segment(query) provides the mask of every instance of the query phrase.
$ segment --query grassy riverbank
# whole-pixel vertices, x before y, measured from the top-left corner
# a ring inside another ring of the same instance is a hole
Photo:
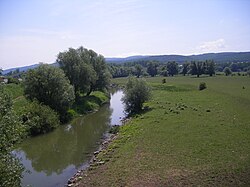
[[[226,77],[224,76],[196,78],[188,76],[189,77],[170,77],[166,78],[166,83],[162,84],[162,77],[152,78],[147,79],[153,89],[153,96],[150,102],[146,103],[150,110],[136,116],[126,125],[121,128],[117,138],[114,142],[110,144],[109,148],[98,155],[98,160],[105,164],[91,167],[87,174],[83,176],[80,186],[194,186],[246,186],[250,185],[250,117],[249,113],[250,109],[250,79],[247,77]],[[206,82],[208,88],[199,92],[198,88],[200,82]],[[114,79],[114,83],[124,84],[127,79]]]

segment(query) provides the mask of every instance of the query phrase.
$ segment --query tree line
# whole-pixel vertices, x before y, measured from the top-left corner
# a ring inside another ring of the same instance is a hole
[[[144,61],[128,62],[121,64],[117,64],[111,63],[108,67],[111,73],[114,78],[119,77],[126,77],[130,75],[137,76],[137,77],[144,76],[149,76],[153,77],[157,75],[166,76],[172,76],[180,74],[184,75],[195,75],[198,77],[203,74],[207,75],[212,76],[217,72],[226,72],[228,68],[232,72],[250,72],[250,63],[247,62],[243,63],[231,63],[217,64],[212,60],[206,60],[204,61],[196,61],[186,62],[182,64],[178,64],[177,62],[173,61],[162,63],[155,61]]]

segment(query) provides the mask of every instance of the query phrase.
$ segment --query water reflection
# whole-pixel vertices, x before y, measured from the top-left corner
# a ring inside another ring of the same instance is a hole
[[[17,156],[21,158],[23,164],[27,170],[30,170],[31,174],[27,173],[24,173],[23,186],[29,185],[40,186],[59,186],[64,185],[71,176],[81,167],[85,167],[90,157],[90,153],[94,152],[98,146],[98,144],[110,125],[120,124],[120,117],[124,117],[123,106],[120,100],[123,93],[120,90],[112,95],[110,103],[100,108],[100,110],[95,113],[91,114],[75,119],[71,124],[60,127],[51,133],[26,140],[16,152]]]

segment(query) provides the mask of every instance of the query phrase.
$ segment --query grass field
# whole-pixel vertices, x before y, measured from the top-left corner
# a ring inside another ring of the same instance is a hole
[[[81,186],[198,186],[250,186],[250,78],[239,76],[227,77],[223,76],[195,78],[190,76],[186,77],[166,77],[166,84],[162,84],[163,77],[147,78],[147,80],[152,87],[153,93],[152,99],[146,104],[150,110],[134,117],[129,123],[121,128],[117,138],[110,146],[108,150],[103,152],[98,156],[99,160],[105,161],[104,165],[91,168],[81,181]],[[198,88],[200,82],[206,82],[207,89],[199,91]],[[127,79],[114,79],[114,83],[124,84]]]

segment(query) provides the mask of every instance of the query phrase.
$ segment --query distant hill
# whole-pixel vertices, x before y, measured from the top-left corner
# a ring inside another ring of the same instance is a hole
[[[123,58],[106,58],[107,63],[120,63],[136,61],[157,61],[162,62],[175,61],[179,63],[183,63],[187,61],[191,61],[195,60],[196,61],[201,60],[199,61],[209,60],[213,60],[217,63],[234,62],[250,62],[250,52],[226,52],[222,53],[210,53],[195,55],[183,56],[185,55],[165,55],[145,56],[135,56]]]
[[[2,74],[3,72],[3,76],[4,75],[12,71],[16,71],[14,70],[19,69],[19,72],[24,72],[28,70],[29,69],[33,69],[39,66],[39,64],[35,64],[33,65],[26,66],[20,67],[12,68],[4,70],[3,70]]]
[[[145,61],[157,61],[162,62],[175,61],[179,63],[183,63],[187,61],[191,61],[195,60],[196,61],[213,60],[217,63],[234,62],[250,62],[250,52],[225,52],[221,53],[208,53],[196,55],[191,55],[187,56],[181,55],[162,55],[146,56],[148,55],[142,56],[133,56],[122,58],[106,58],[107,63],[122,63],[126,62]],[[8,73],[17,69],[18,68],[20,72],[24,72],[28,70],[29,69],[33,69],[40,65],[39,64],[35,64],[33,65],[27,66],[14,68],[3,70],[4,75]],[[57,66],[59,65],[57,63],[53,63],[50,65]]]
[[[35,64],[27,66],[12,68],[4,70],[3,69],[3,73],[2,71],[3,75],[5,75],[10,72],[12,71],[16,71],[14,70],[19,69],[19,72],[25,72],[30,69],[33,69],[39,66],[39,64]],[[57,63],[53,63],[49,65],[55,66],[59,66],[58,65]]]

